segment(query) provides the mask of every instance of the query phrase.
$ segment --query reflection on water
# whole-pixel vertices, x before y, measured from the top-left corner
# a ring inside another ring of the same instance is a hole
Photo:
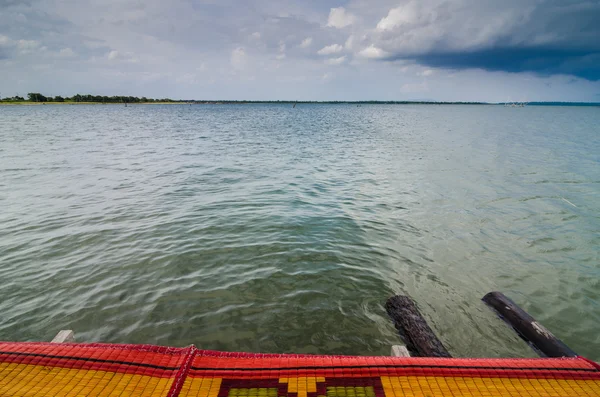
[[[600,321],[600,141],[598,135],[600,112],[593,108],[530,107],[521,109],[486,106],[362,106],[297,105],[169,106],[57,106],[0,108],[0,340],[48,340],[60,329],[74,329],[80,341],[126,342],[183,345],[194,343],[202,348],[251,351],[387,355],[398,339],[382,305],[394,293],[410,294],[454,356],[516,356],[533,354],[479,299],[490,290],[504,291],[579,353],[600,360],[600,341],[597,331]]]

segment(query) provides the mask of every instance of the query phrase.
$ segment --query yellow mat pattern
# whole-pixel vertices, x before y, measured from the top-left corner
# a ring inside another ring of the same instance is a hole
[[[291,397],[418,397],[456,396],[475,397],[514,396],[559,397],[600,396],[600,366],[583,358],[547,359],[458,359],[247,354],[249,353],[229,353],[199,350],[192,346],[185,348],[173,348],[142,345],[19,343],[0,343],[0,396],[43,396],[47,397],[98,396]]]

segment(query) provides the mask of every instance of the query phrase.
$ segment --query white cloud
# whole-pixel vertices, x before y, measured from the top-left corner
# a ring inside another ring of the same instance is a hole
[[[237,47],[239,48],[234,49],[231,54],[230,59],[231,66],[236,70],[241,70],[245,68],[247,61],[247,55],[245,49],[241,47]]]
[[[4,35],[0,35],[0,45],[6,46],[14,44],[13,43],[13,41],[8,37]]]
[[[399,26],[413,23],[417,20],[419,16],[417,6],[414,2],[410,2],[406,4],[390,10],[389,11],[387,16],[381,19],[377,26],[377,29],[383,31],[387,30],[391,30]]]
[[[420,83],[407,83],[401,86],[400,90],[405,93],[412,93],[425,92],[429,91],[429,87],[427,83],[428,82],[422,82]]]
[[[328,55],[338,53],[342,51],[343,49],[342,45],[337,44],[333,44],[323,48],[317,52],[320,55]]]
[[[140,61],[136,58],[134,54],[130,52],[126,52],[122,53],[116,50],[112,50],[106,54],[109,61],[118,61],[132,63],[136,63]]]
[[[344,7],[339,7],[337,8],[332,8],[331,7],[327,25],[329,27],[334,27],[340,29],[353,24],[356,20],[356,17],[350,13],[347,12]]]
[[[375,45],[371,45],[358,53],[359,56],[371,59],[380,59],[385,57],[389,55],[388,53],[379,48],[374,46]]]
[[[311,46],[313,41],[313,38],[311,37],[307,37],[301,42],[300,47],[303,48],[307,48]]]
[[[331,79],[333,76],[333,74],[328,72],[328,73],[323,74],[321,78],[323,81],[327,81]]]
[[[40,44],[38,41],[34,40],[18,40],[17,44],[20,49],[34,49],[40,46]]]
[[[352,50],[354,46],[355,39],[353,35],[350,35],[346,41],[344,47],[348,50]]]
[[[347,58],[346,56],[342,56],[342,57],[335,58],[331,58],[326,60],[325,63],[329,65],[339,65],[343,64],[346,60]]]
[[[40,42],[35,40],[18,40],[17,42],[17,46],[22,54],[26,54],[32,52],[40,47]]]
[[[64,48],[60,50],[58,54],[59,57],[70,58],[75,56],[75,52],[70,48]]]
[[[282,41],[279,42],[279,48],[278,46],[279,53],[276,57],[277,60],[282,60],[286,58],[286,52],[285,54],[286,48],[286,44]]]
[[[251,34],[251,38],[257,40],[261,38],[261,34],[259,32],[255,32]]]
[[[426,77],[430,76],[434,74],[434,70],[430,69],[426,69],[426,70],[420,72],[419,75],[425,77]]]
[[[196,84],[200,81],[199,80],[198,76],[194,73],[186,73],[176,77],[175,81],[178,83],[183,84]]]
[[[94,40],[83,40],[82,42],[87,48],[92,49],[96,49],[103,48],[105,44],[102,42]]]
[[[528,26],[534,9],[530,1],[523,0],[522,7],[508,7],[489,1],[481,1],[475,6],[468,1],[449,2],[442,0],[409,0],[399,6],[388,10],[387,15],[379,21],[374,32],[375,45],[395,54],[420,54],[435,51],[453,51],[476,50],[492,46],[501,41],[504,45],[515,46],[513,45],[534,44],[537,39],[548,42],[550,36],[530,35],[530,29],[521,27]],[[517,36],[514,32],[525,32]],[[509,36],[511,41],[507,41]]]

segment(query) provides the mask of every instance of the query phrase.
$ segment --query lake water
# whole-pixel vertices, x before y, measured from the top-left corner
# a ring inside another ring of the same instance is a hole
[[[388,296],[401,293],[412,296],[442,341],[454,356],[534,356],[533,352],[479,300],[491,290],[503,291],[580,354],[600,360],[600,108],[572,107],[428,106],[275,105],[59,106],[0,106],[0,340],[49,340],[61,329],[74,329],[79,341],[167,344],[233,351],[384,355],[400,340],[383,307]]]

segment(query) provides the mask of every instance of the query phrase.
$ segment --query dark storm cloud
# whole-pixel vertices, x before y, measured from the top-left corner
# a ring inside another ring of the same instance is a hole
[[[59,34],[67,33],[72,24],[64,18],[54,15],[41,7],[37,6],[29,6],[27,2],[20,2],[12,6],[0,7],[0,34],[4,34],[14,39],[38,39]]]
[[[398,59],[413,60],[425,66],[455,69],[478,68],[491,71],[520,72],[533,72],[545,75],[558,74],[567,74],[595,81],[600,80],[600,0],[584,1],[524,0],[520,2],[500,2],[485,0],[476,2],[464,0],[451,3],[433,0],[418,3],[409,1],[391,11],[379,22],[375,43],[390,55],[385,59]]]
[[[415,56],[414,60],[423,65],[434,67],[454,69],[478,68],[492,71],[517,72],[535,72],[543,75],[562,74],[568,74],[594,81],[600,80],[600,52],[594,52],[579,50],[531,48],[512,48],[496,48],[470,52],[439,53],[431,53]]]

